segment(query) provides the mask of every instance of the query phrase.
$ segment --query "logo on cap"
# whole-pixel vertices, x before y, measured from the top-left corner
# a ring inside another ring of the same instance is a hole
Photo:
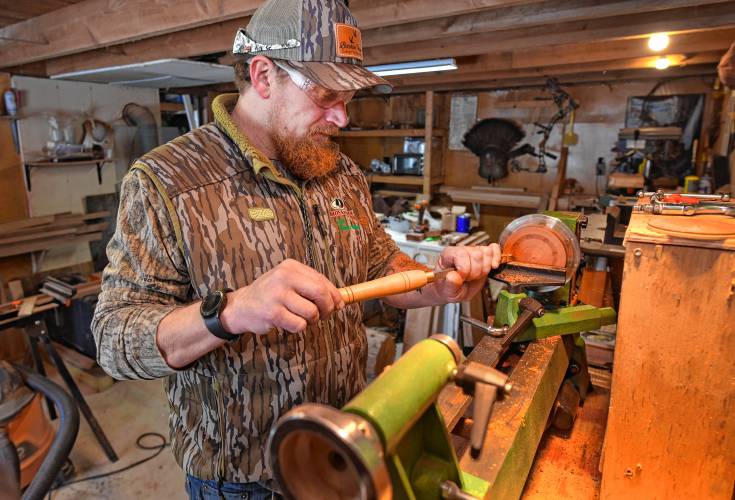
[[[360,30],[354,26],[341,23],[335,23],[335,33],[337,42],[336,49],[336,57],[353,58],[362,61],[363,57],[361,34]]]

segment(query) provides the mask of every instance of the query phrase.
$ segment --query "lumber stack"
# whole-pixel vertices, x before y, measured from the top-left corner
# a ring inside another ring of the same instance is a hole
[[[50,249],[63,244],[80,243],[101,240],[103,231],[107,228],[108,222],[101,220],[110,215],[109,211],[101,211],[85,214],[63,213],[31,218],[0,224],[0,257],[5,257]]]
[[[62,305],[69,305],[71,297],[80,298],[87,295],[98,294],[101,289],[101,284],[99,280],[94,279],[73,285],[65,284],[71,294],[69,297],[62,301],[62,295],[56,294],[60,297],[53,297],[43,290],[50,283],[47,278],[42,286],[41,293],[10,302],[6,303],[0,304],[0,327],[10,324],[26,316],[53,309]],[[54,280],[58,282],[63,283],[61,280]],[[55,286],[60,289],[60,284]]]

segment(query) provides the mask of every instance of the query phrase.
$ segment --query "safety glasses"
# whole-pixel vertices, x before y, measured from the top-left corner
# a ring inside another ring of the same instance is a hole
[[[334,91],[317,84],[304,75],[285,64],[280,63],[276,60],[271,60],[274,64],[286,72],[293,83],[301,90],[318,106],[326,110],[331,108],[340,103],[348,104],[354,96],[355,91]]]

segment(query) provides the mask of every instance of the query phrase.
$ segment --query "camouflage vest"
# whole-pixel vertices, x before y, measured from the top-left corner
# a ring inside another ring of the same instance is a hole
[[[343,155],[336,173],[300,184],[282,173],[247,142],[231,120],[225,106],[237,96],[221,96],[214,103],[216,123],[199,128],[143,156],[134,167],[149,175],[166,203],[190,277],[193,301],[220,287],[236,289],[249,284],[288,257],[312,266],[338,286],[368,280],[368,235],[373,224],[367,182],[358,167]],[[280,331],[266,336],[244,335],[209,354],[167,379],[166,388],[171,410],[170,423],[172,449],[179,464],[188,473],[203,479],[222,479],[232,482],[262,481],[271,478],[266,456],[267,439],[272,425],[287,409],[304,402],[320,402],[340,407],[364,387],[367,343],[362,323],[362,307],[354,304],[296,335]]]

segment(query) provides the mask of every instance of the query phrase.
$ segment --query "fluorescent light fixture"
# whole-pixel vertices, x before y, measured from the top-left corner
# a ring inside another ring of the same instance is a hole
[[[658,33],[651,35],[648,41],[648,45],[651,50],[655,52],[659,52],[663,50],[668,47],[670,39],[668,35],[664,33]]]
[[[657,59],[656,58],[655,65],[656,69],[663,70],[667,69],[671,64],[671,61],[666,57],[661,57]]]
[[[405,74],[411,74],[442,71],[457,70],[456,60],[453,58],[446,59],[441,59],[407,62],[372,66],[368,66],[367,69],[379,76],[389,76]]]

